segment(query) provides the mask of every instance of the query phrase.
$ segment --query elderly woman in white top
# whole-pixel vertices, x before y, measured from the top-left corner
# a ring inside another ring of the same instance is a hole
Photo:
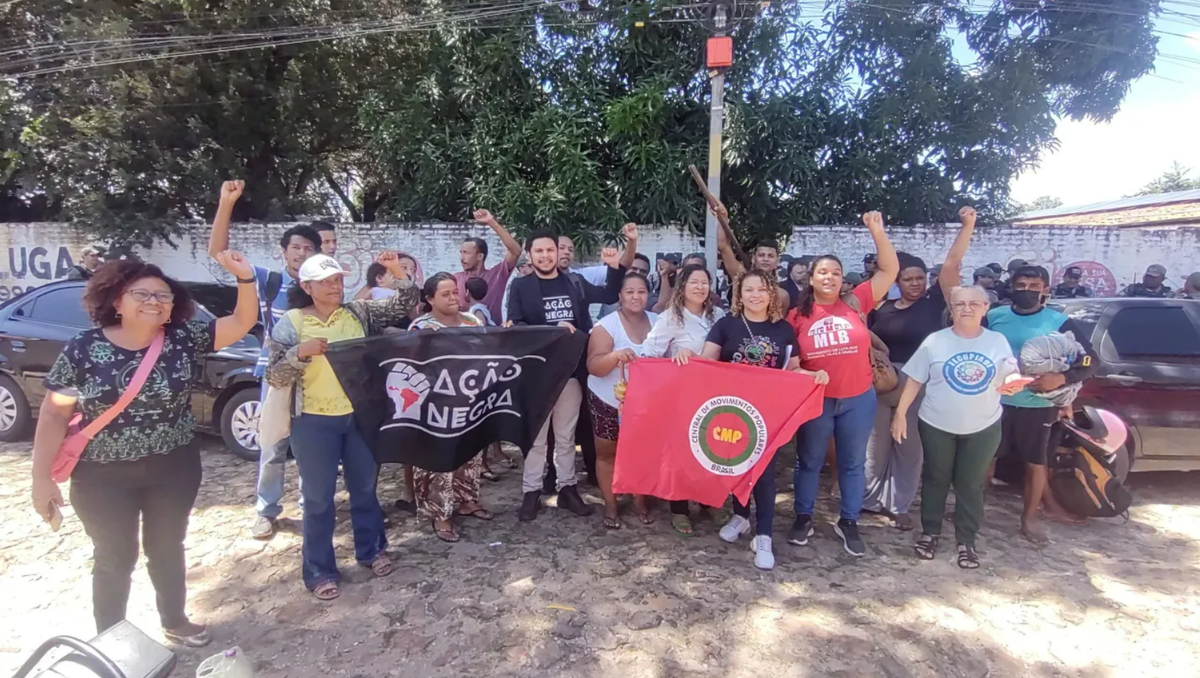
[[[693,264],[684,267],[677,277],[677,282],[666,310],[660,315],[642,345],[642,356],[647,357],[669,357],[681,364],[686,362],[688,358],[701,354],[710,329],[725,313],[719,308],[714,307],[710,296],[711,280],[709,272],[704,267]],[[673,526],[681,535],[690,536],[693,532],[686,500],[670,502]]]
[[[617,311],[602,318],[591,332],[587,357],[588,381],[587,401],[591,412],[597,453],[596,470],[605,505],[603,523],[607,529],[621,529],[616,497],[612,489],[619,425],[619,400],[617,390],[621,387],[624,366],[642,355],[644,342],[658,316],[646,311],[649,294],[649,283],[643,274],[630,271],[622,282]],[[635,511],[644,525],[654,522],[643,497],[634,495]]]

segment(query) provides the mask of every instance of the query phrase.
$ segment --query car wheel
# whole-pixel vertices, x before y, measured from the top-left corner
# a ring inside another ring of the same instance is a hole
[[[1116,452],[1116,458],[1113,467],[1113,475],[1119,481],[1124,483],[1132,468],[1133,462],[1133,454],[1127,445],[1119,448]]]
[[[5,375],[0,374],[0,441],[9,442],[20,440],[26,437],[33,423],[33,419],[28,401],[24,393],[13,379]]]
[[[232,396],[224,406],[221,416],[221,433],[228,450],[240,458],[251,461],[258,461],[260,453],[258,442],[258,430],[260,410],[260,391],[255,388],[247,388]]]

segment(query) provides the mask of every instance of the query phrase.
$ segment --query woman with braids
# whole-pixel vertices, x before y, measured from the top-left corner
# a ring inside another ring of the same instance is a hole
[[[754,269],[738,274],[733,283],[734,295],[730,314],[717,321],[711,329],[700,358],[772,369],[784,369],[811,375],[819,385],[827,383],[828,377],[824,372],[810,372],[801,368],[795,331],[784,319],[781,301],[773,273]],[[773,457],[752,490],[755,507],[755,537],[751,545],[757,567],[768,570],[774,567],[771,537],[775,507],[776,482]],[[734,516],[720,531],[719,537],[731,543],[751,530],[749,505],[744,505],[734,498]],[[686,364],[686,357],[680,363]]]
[[[372,453],[353,420],[354,409],[325,355],[329,344],[382,334],[385,328],[396,327],[408,318],[417,300],[417,291],[394,252],[383,252],[377,260],[394,276],[397,293],[384,300],[343,302],[345,272],[334,258],[318,254],[305,261],[298,271],[298,284],[288,291],[288,311],[274,326],[268,344],[270,353],[266,379],[272,387],[292,390],[291,446],[301,474],[303,500],[302,549],[302,576],[304,584],[319,600],[328,601],[340,596],[340,576],[334,548],[335,498],[339,468],[348,494],[356,561],[379,578],[389,575],[394,567],[385,552],[387,545],[383,514],[376,495],[377,466]]]
[[[820,473],[830,439],[835,440],[841,501],[840,518],[834,528],[847,552],[855,556],[865,555],[865,548],[856,526],[864,499],[864,467],[867,442],[871,432],[877,406],[869,355],[871,340],[864,315],[886,297],[900,269],[897,255],[884,230],[882,214],[868,211],[862,217],[874,240],[877,252],[877,271],[848,294],[842,295],[843,269],[841,261],[833,255],[824,255],[813,260],[800,306],[787,317],[799,338],[801,364],[805,369],[827,371],[830,381],[826,390],[823,413],[800,427],[797,442],[797,459],[794,476],[796,520],[789,534],[789,543],[805,546],[814,532],[812,521]]]
[[[678,274],[666,309],[657,319],[642,345],[642,357],[668,357],[680,364],[686,363],[687,359],[703,352],[705,341],[714,324],[724,315],[724,310],[714,306],[711,293],[711,275],[703,266],[692,264],[684,267]],[[685,537],[693,534],[693,528],[690,520],[688,501],[670,501],[673,528]]]
[[[490,521],[494,515],[480,504],[480,478],[483,465],[482,452],[453,472],[434,472],[414,467],[415,498],[418,511],[431,521],[435,535],[444,542],[457,542],[460,538],[452,522],[454,515]],[[423,284],[422,293],[429,310],[414,321],[411,327],[412,331],[462,327],[482,327],[482,323],[472,314],[461,311],[456,280],[452,274],[440,271]]]
[[[597,477],[605,505],[603,523],[607,529],[621,529],[621,524],[616,497],[612,489],[619,425],[617,387],[621,380],[623,367],[643,354],[644,342],[657,318],[656,314],[646,312],[649,296],[649,282],[644,274],[630,270],[622,280],[617,311],[600,319],[590,334],[586,363],[589,374],[587,400],[592,415],[593,429],[597,453]],[[644,496],[634,495],[634,511],[643,524],[650,525],[654,520]]]

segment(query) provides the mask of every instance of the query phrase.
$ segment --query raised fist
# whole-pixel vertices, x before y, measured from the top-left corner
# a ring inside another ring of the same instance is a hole
[[[431,385],[425,375],[419,372],[411,365],[400,362],[394,364],[392,370],[386,378],[385,384],[388,397],[392,400],[394,408],[393,420],[404,419],[421,420],[421,410],[420,405],[426,398],[431,389]]]
[[[383,251],[378,256],[376,261],[381,265],[397,279],[409,279],[408,273],[400,263],[400,259],[397,253],[393,251]]]
[[[633,223],[628,223],[624,225],[622,232],[625,238],[629,241],[637,241],[639,237],[639,234],[637,225]]]
[[[255,277],[253,266],[249,262],[242,253],[232,250],[226,250],[217,254],[216,259],[220,265],[237,279],[247,280]]]
[[[604,248],[601,252],[601,259],[603,263],[611,267],[615,268],[619,267],[620,256],[617,249],[609,247],[610,248]]]
[[[882,229],[884,225],[882,215],[879,211],[870,211],[863,214],[863,223],[870,229]]]
[[[974,224],[977,215],[975,208],[968,206],[964,206],[959,211],[960,222],[966,225]]]
[[[476,209],[473,214],[474,220],[479,223],[487,225],[491,225],[495,223],[496,219],[490,211],[485,209]]]
[[[245,182],[241,180],[224,181],[220,191],[220,201],[224,203],[229,203],[236,202],[242,194]]]

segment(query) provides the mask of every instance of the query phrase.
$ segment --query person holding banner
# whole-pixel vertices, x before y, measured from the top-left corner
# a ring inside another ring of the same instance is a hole
[[[649,282],[644,274],[631,271],[623,279],[617,312],[603,317],[591,332],[587,356],[588,382],[588,403],[591,411],[597,456],[597,475],[605,506],[603,524],[608,529],[621,529],[617,501],[612,486],[619,428],[619,401],[617,389],[624,390],[624,366],[642,355],[644,342],[657,318],[656,314],[646,312],[649,298]],[[652,524],[653,520],[644,496],[634,495],[635,512],[643,524]]]
[[[495,516],[480,505],[480,478],[483,465],[483,452],[452,472],[434,472],[414,466],[414,480],[416,503],[419,512],[431,520],[435,535],[442,541],[453,543],[461,539],[450,520],[456,515],[490,521]],[[460,309],[456,282],[453,275],[441,271],[425,281],[422,292],[431,311],[415,319],[411,330],[433,330],[458,327],[482,327],[481,321],[471,313],[464,313]],[[467,281],[468,290],[481,278]]]
[[[99,633],[124,620],[140,544],[145,551],[164,635],[170,640],[193,648],[209,644],[209,630],[187,618],[185,538],[190,514],[202,481],[200,450],[194,439],[191,393],[203,380],[205,355],[239,341],[254,327],[259,309],[253,267],[239,252],[222,251],[214,258],[239,282],[234,314],[207,323],[193,321],[195,306],[186,287],[167,276],[156,266],[128,260],[108,262],[88,282],[83,302],[95,327],[70,339],[44,379],[47,394],[41,405],[33,444],[32,497],[35,510],[53,526],[64,503],[54,471],[69,473],[71,503],[93,545],[92,586],[93,615]],[[91,433],[72,470],[55,465],[79,439],[70,434],[70,423],[78,413],[83,433]]]
[[[804,286],[801,304],[787,316],[799,339],[801,365],[808,370],[822,370],[830,375],[822,415],[803,424],[798,431],[797,460],[794,475],[796,521],[789,533],[789,544],[805,545],[814,532],[812,520],[821,470],[831,438],[835,441],[841,499],[840,517],[834,528],[848,554],[863,557],[866,550],[857,528],[864,498],[866,446],[871,433],[877,406],[870,356],[871,338],[864,315],[885,299],[899,272],[899,259],[884,230],[882,214],[873,210],[862,217],[875,243],[877,268],[872,277],[843,296],[844,273],[841,261],[833,254],[815,258]]]
[[[828,375],[822,371],[809,371],[801,368],[795,331],[784,319],[775,276],[770,272],[753,269],[738,274],[732,287],[735,291],[730,314],[717,321],[709,332],[701,357],[705,359],[773,369],[784,369],[812,376],[818,385],[828,384]],[[773,569],[772,531],[775,508],[776,482],[773,457],[753,487],[752,495],[755,505],[755,538],[751,544],[756,566],[766,570]],[[751,530],[750,508],[734,497],[734,514],[728,523],[720,529],[719,536],[725,541],[732,543]],[[677,361],[681,366],[688,363],[688,355],[680,355]]]
[[[376,495],[377,467],[372,453],[353,420],[354,408],[324,354],[331,343],[381,334],[385,328],[400,326],[417,303],[417,291],[395,252],[385,252],[377,259],[395,279],[396,295],[384,300],[343,302],[345,272],[334,258],[318,254],[305,261],[298,271],[298,284],[288,292],[289,311],[276,323],[269,340],[270,357],[266,377],[271,387],[294,390],[291,444],[302,477],[303,514],[302,576],[305,584],[320,601],[338,598],[340,577],[333,545],[337,477],[340,464],[349,496],[356,560],[379,577],[390,575],[393,566],[384,551],[387,545],[382,511]]]
[[[642,345],[642,356],[647,357],[668,357],[684,365],[689,358],[703,353],[706,338],[715,323],[724,316],[724,311],[714,305],[711,293],[711,273],[701,265],[689,264],[676,274],[676,285],[671,291],[671,296],[665,312],[659,315]],[[683,536],[693,535],[687,500],[670,501],[673,528]]]
[[[605,287],[598,287],[576,275],[559,271],[559,243],[555,234],[545,231],[531,235],[526,244],[535,275],[514,280],[510,294],[508,326],[535,325],[564,327],[571,332],[589,332],[593,324],[587,306],[594,303],[610,303],[619,296],[624,276],[617,251],[610,247],[602,251],[602,260],[609,268]],[[594,509],[586,505],[576,489],[575,454],[575,433],[583,400],[581,383],[587,371],[582,353],[574,378],[569,379],[526,457],[523,479],[524,498],[517,517],[522,521],[534,520],[541,506],[541,493],[546,470],[547,440],[550,424],[555,428],[554,459],[559,506],[579,516],[590,516]]]

